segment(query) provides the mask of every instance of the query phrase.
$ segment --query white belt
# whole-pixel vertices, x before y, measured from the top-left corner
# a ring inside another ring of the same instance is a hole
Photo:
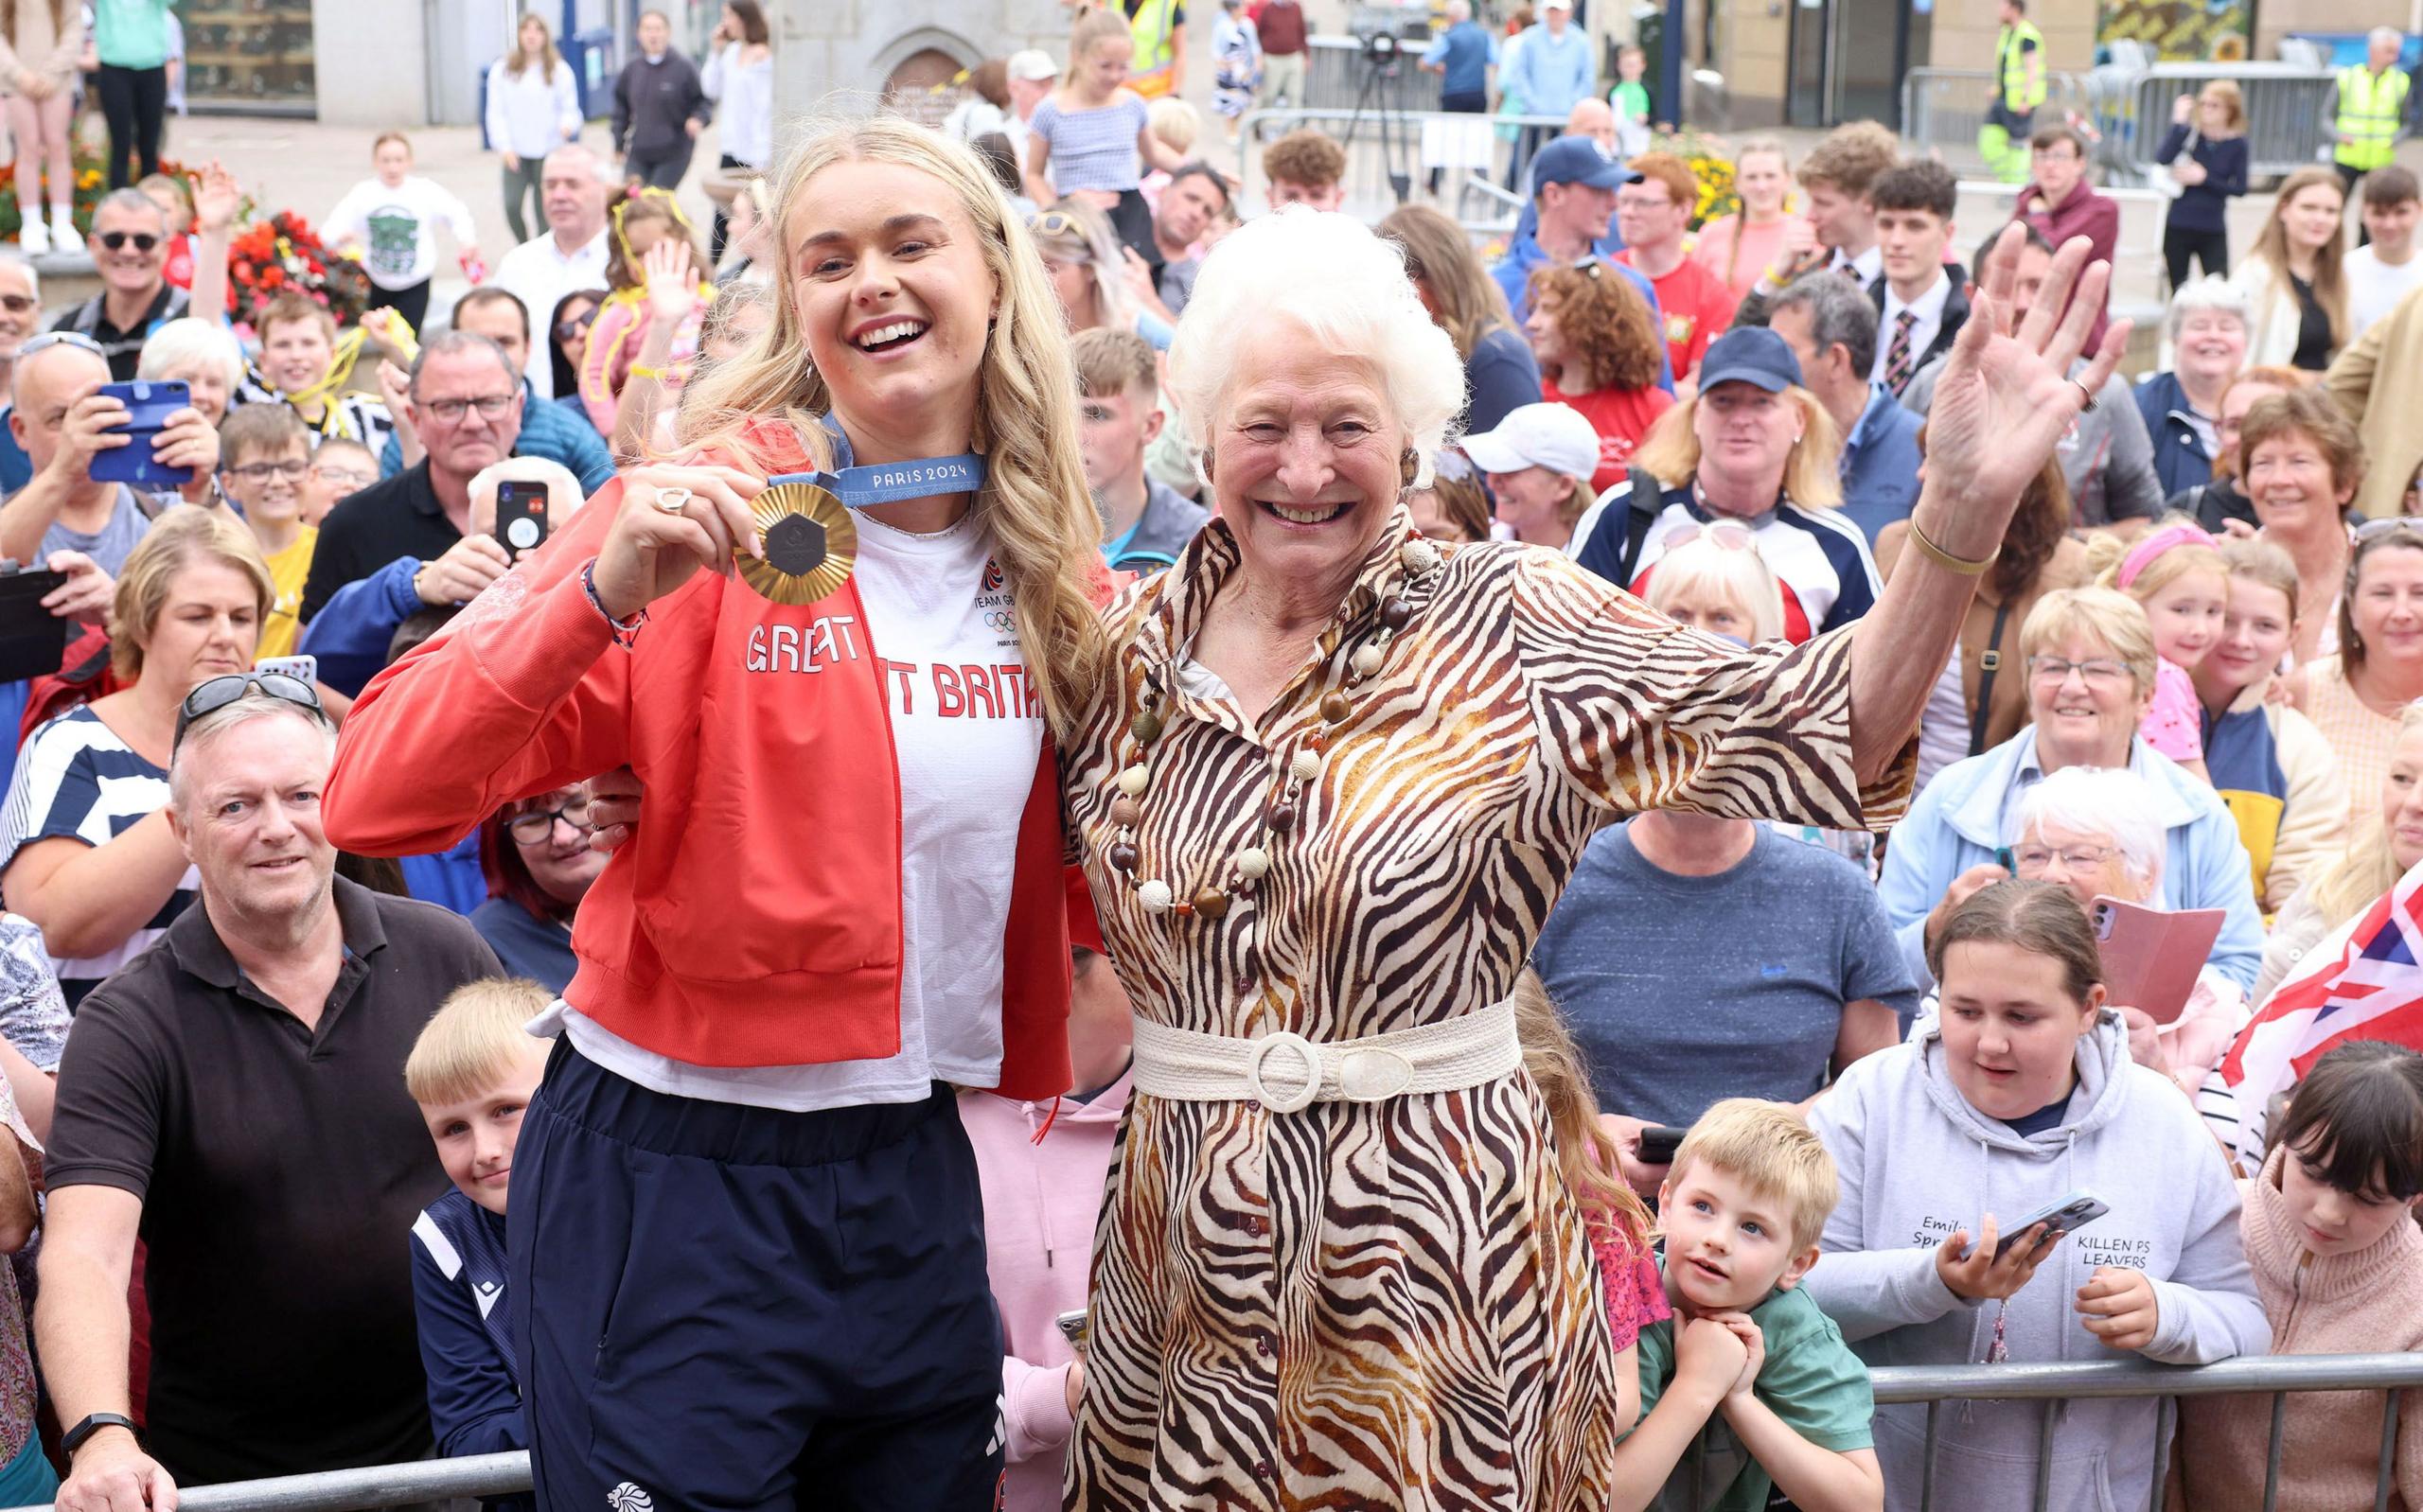
[[[1437,1023],[1342,1042],[1315,1042],[1284,1030],[1255,1039],[1229,1038],[1152,1023],[1140,1016],[1133,1020],[1133,1087],[1151,1096],[1192,1101],[1259,1100],[1269,1112],[1294,1113],[1317,1101],[1380,1101],[1393,1097],[1466,1089],[1507,1076],[1523,1064],[1512,1004],[1501,1003]]]

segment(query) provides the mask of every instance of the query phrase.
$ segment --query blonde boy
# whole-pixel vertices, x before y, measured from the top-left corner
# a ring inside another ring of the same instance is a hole
[[[522,1026],[550,1006],[553,995],[532,981],[497,978],[470,983],[452,992],[423,1029],[405,1064],[407,1090],[420,1106],[452,1188],[425,1209],[413,1227],[412,1262],[420,1346],[428,1380],[432,1425],[439,1453],[451,1457],[527,1448],[505,1291],[505,1218],[509,1175],[522,1113],[541,1080],[548,1046],[528,1034]]]
[[[1674,1318],[1643,1327],[1638,1339],[1641,1417],[1617,1452],[1618,1512],[1753,1512],[1767,1505],[1772,1484],[1804,1512],[1880,1512],[1884,1486],[1871,1434],[1873,1400],[1865,1366],[1797,1284],[1819,1258],[1818,1239],[1838,1198],[1831,1157],[1793,1109],[1783,1104],[1735,1098],[1711,1106],[1683,1141],[1660,1192],[1661,1269]]]

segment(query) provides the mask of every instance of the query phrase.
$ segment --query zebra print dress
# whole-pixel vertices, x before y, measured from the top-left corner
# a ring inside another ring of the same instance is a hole
[[[1234,1037],[1290,1029],[1315,1040],[1343,1040],[1440,1020],[1504,999],[1591,833],[1618,815],[1660,804],[1855,829],[1907,799],[1909,752],[1879,789],[1860,792],[1849,757],[1849,642],[1842,634],[1747,652],[1679,628],[1554,554],[1497,543],[1459,547],[1410,594],[1416,612],[1336,728],[1293,832],[1270,838],[1271,872],[1221,919],[1146,913],[1105,858],[1123,731],[1151,669],[1168,685],[1239,551],[1216,519],[1170,571],[1130,590],[1109,612],[1118,667],[1070,754],[1066,800],[1109,947],[1135,1011],[1149,1020]],[[1521,1072],[1470,1090],[1267,1114],[1260,1105],[1132,1099],[1096,1239],[1088,1367],[1067,1484],[1070,1508],[1604,1509],[1616,1439],[1614,1363],[1588,1237],[1560,1175],[1548,1116]],[[1229,701],[1174,689],[1138,828],[1139,875],[1168,879],[1184,899],[1254,838],[1274,778],[1321,722],[1318,704],[1401,578],[1396,551],[1410,530],[1401,510],[1361,570],[1315,659],[1251,725]]]

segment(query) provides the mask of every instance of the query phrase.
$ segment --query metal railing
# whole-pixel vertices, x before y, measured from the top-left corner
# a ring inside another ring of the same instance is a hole
[[[1963,174],[1988,167],[1976,140],[1997,89],[1996,76],[1988,70],[1920,67],[1908,70],[1901,84],[1901,134],[1923,154],[1934,154]],[[2046,76],[2047,99],[2038,113],[2041,118],[2057,119],[2073,111],[2085,115],[2090,108],[2091,80],[2083,75],[2057,71]]]
[[[2049,1497],[2051,1434],[2062,1401],[2086,1398],[2161,1398],[2151,1501],[2160,1505],[2177,1397],[2269,1394],[2273,1399],[2264,1508],[2273,1507],[2281,1468],[2286,1397],[2294,1393],[2355,1390],[2387,1392],[2374,1508],[2382,1512],[2391,1495],[2400,1394],[2423,1385],[2423,1353],[2251,1357],[2194,1367],[2166,1366],[2136,1360],[2069,1363],[1886,1367],[1869,1373],[1878,1405],[1920,1403],[1928,1406],[1922,1510],[1933,1505],[1938,1419],[1943,1402],[1965,1400],[2042,1400],[2033,1507],[2044,1512]],[[348,1512],[457,1498],[527,1493],[532,1486],[527,1453],[515,1452],[333,1471],[206,1486],[180,1491],[180,1505],[193,1512]]]
[[[1393,205],[1392,175],[1406,175],[1417,194],[1428,174],[1426,141],[1446,147],[1451,132],[1456,144],[1486,141],[1490,178],[1496,180],[1511,158],[1511,145],[1497,140],[1497,127],[1538,128],[1551,136],[1562,132],[1565,117],[1543,115],[1494,116],[1464,113],[1401,110],[1318,108],[1254,109],[1240,118],[1240,130],[1248,144],[1259,140],[1265,126],[1273,137],[1302,126],[1317,126],[1340,138],[1347,149],[1346,208],[1372,220]],[[1520,200],[1494,184],[1484,186],[1463,167],[1447,167],[1436,202],[1477,239],[1510,232],[1520,210]],[[1251,203],[1260,184],[1260,152],[1248,150],[1241,154],[1239,201]]]
[[[2143,184],[2170,124],[2173,103],[2180,95],[2195,96],[2207,82],[2228,79],[2240,86],[2246,110],[2251,177],[2276,178],[2315,163],[2328,140],[2324,113],[2336,80],[2332,71],[2284,62],[2163,63],[2136,75],[2098,80],[2088,117],[2100,136],[2097,157],[2109,170]]]

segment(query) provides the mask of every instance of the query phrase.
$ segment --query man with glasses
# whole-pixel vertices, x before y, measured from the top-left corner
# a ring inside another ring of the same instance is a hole
[[[513,249],[500,259],[489,286],[509,291],[539,320],[549,318],[564,296],[577,290],[606,289],[609,255],[607,226],[608,191],[596,154],[575,142],[552,151],[541,167],[542,209],[549,228],[544,234]],[[534,343],[522,368],[539,398],[555,398],[549,345]]]
[[[531,343],[530,315],[514,293],[493,283],[470,290],[454,306],[450,318],[452,329],[485,336],[498,343],[517,369],[525,372],[522,426],[517,448],[518,455],[546,459],[560,464],[578,480],[584,494],[595,492],[615,475],[611,453],[593,427],[563,406],[539,401],[526,378]],[[380,476],[392,477],[420,461],[426,453],[409,421],[400,418],[379,456]]]
[[[120,483],[91,479],[93,459],[101,451],[128,445],[126,405],[97,392],[111,376],[100,343],[78,331],[52,331],[25,342],[12,367],[9,429],[34,466],[34,479],[0,506],[0,554],[23,562],[46,562],[54,553],[80,553],[114,578],[150,526],[157,507]],[[218,434],[198,411],[189,407],[174,412],[152,441],[153,455],[164,464],[192,469],[192,480],[183,491],[188,502],[209,501],[220,459]]]
[[[45,1173],[51,1199],[40,1330],[49,1385],[66,1424],[66,1505],[164,1505],[169,1487],[418,1459],[433,1450],[408,1267],[397,1263],[420,1205],[446,1182],[400,1072],[431,1011],[453,988],[500,974],[500,963],[466,920],[426,904],[375,893],[332,876],[335,854],[318,813],[335,733],[307,683],[259,673],[208,678],[184,699],[172,744],[168,825],[199,874],[202,906],[186,909],[151,951],[85,997],[62,1064]],[[151,1355],[145,1441],[130,1423],[127,1297],[138,1232],[147,1242]]]
[[[344,585],[370,576],[401,556],[433,563],[472,533],[470,482],[479,472],[515,453],[522,422],[524,385],[507,355],[494,341],[467,331],[449,330],[427,342],[415,364],[407,393],[406,414],[428,452],[419,464],[338,503],[324,522],[300,609],[307,624]]]
[[[87,244],[103,286],[102,292],[61,316],[50,328],[55,331],[76,331],[95,340],[107,362],[110,381],[133,381],[143,343],[163,324],[188,314],[188,293],[166,282],[165,270],[168,255],[166,219],[158,204],[135,188],[120,188],[102,198],[95,210]]]

